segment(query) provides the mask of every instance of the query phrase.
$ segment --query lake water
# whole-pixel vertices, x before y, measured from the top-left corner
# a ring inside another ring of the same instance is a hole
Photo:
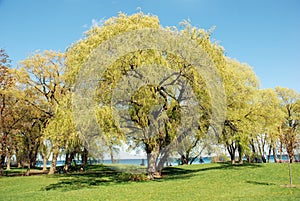
[[[115,162],[115,164],[120,164],[137,165],[141,165],[143,159],[116,159]],[[111,160],[92,160],[94,161],[89,160],[88,163],[91,164],[111,164]],[[175,166],[179,165],[179,160],[174,158],[175,159],[170,159],[168,162],[169,165]],[[202,164],[205,163],[211,163],[211,157],[202,157]],[[57,162],[57,166],[63,166],[64,164],[66,162],[61,160]],[[43,162],[42,161],[38,161],[37,163],[37,167],[41,167],[43,166]],[[284,154],[283,158],[284,162],[288,160],[288,156]],[[200,163],[199,159],[197,159],[192,163],[195,164],[200,164]],[[274,158],[272,155],[270,158],[270,162],[273,163],[274,163]],[[74,160],[75,163],[79,165],[80,163],[81,165],[81,161],[76,161]],[[48,161],[47,166],[48,167],[50,167],[51,163],[51,161]],[[144,164],[147,165],[147,161],[148,160],[144,159]],[[299,160],[297,157],[295,158],[298,160]],[[244,160],[246,160],[245,157]],[[279,158],[278,156],[277,158]]]
[[[120,164],[137,165],[141,165],[143,160],[143,159],[116,159],[115,162],[115,164]],[[91,164],[111,164],[111,160],[89,160],[88,163]],[[174,159],[170,159],[168,162],[169,165],[175,166],[179,165],[179,160]],[[201,163],[210,163],[211,161],[211,157],[203,157],[203,162]],[[57,161],[57,166],[63,166],[65,163],[66,162],[62,160],[58,160],[60,161]],[[41,167],[43,166],[43,162],[42,161],[38,161],[37,163],[37,167]],[[194,164],[198,164],[200,163],[198,159],[197,159],[192,163]],[[81,165],[81,161],[77,161],[75,160],[72,162],[74,162],[79,165],[80,163]],[[51,161],[48,161],[47,163],[47,167],[50,167],[51,163]],[[144,160],[144,164],[147,165],[147,161],[145,158]]]

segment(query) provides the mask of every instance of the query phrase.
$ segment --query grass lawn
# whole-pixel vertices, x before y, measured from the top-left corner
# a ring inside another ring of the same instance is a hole
[[[207,164],[187,166],[171,167],[164,170],[164,177],[153,181],[133,182],[127,182],[122,179],[126,174],[118,172],[118,169],[124,169],[135,170],[130,166],[91,166],[83,173],[50,176],[48,175],[9,177],[0,177],[0,200],[102,200],[166,200],[170,201],[177,200],[239,200],[270,200],[274,201],[281,200],[300,200],[300,164],[292,164],[293,176],[293,182],[297,188],[287,188],[282,186],[289,183],[288,170],[288,164],[249,164],[232,166],[225,163],[222,164]],[[140,168],[137,172],[144,171]]]

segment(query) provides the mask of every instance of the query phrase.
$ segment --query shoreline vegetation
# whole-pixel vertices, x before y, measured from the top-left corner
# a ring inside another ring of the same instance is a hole
[[[288,185],[289,181],[288,174],[285,163],[271,163],[267,164],[259,163],[254,164],[250,163],[238,164],[233,165],[229,163],[215,163],[177,166],[164,168],[162,172],[162,177],[152,181],[145,179],[146,171],[145,167],[130,165],[88,165],[84,171],[76,171],[66,174],[44,175],[39,175],[31,177],[0,177],[0,184],[4,184],[0,190],[0,200],[35,200],[48,198],[46,200],[72,200],[76,199],[85,200],[186,200],[297,200],[300,196],[300,181],[296,179],[292,187]],[[292,167],[295,179],[300,177],[300,164],[295,162]],[[11,170],[17,172],[16,168]]]

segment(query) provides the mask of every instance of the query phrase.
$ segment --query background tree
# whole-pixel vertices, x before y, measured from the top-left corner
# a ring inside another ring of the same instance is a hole
[[[300,97],[299,96],[294,90],[280,87],[276,87],[276,91],[280,100],[280,104],[282,109],[285,114],[284,118],[285,118],[281,126],[282,138],[287,151],[289,156],[290,164],[294,161],[295,154],[294,153],[294,149],[296,148],[296,144],[298,139],[299,131],[299,122],[300,118],[299,101]]]
[[[6,158],[7,164],[7,169],[10,169],[11,156],[16,153],[17,148],[17,135],[23,122],[23,118],[27,115],[24,111],[23,107],[24,105],[22,101],[23,93],[21,89],[18,85],[16,72],[14,69],[10,69],[10,61],[8,56],[2,48],[0,51],[0,138],[1,157],[0,160],[0,170],[3,174],[4,163]]]
[[[12,115],[12,110],[13,104],[15,101],[12,96],[12,89],[14,88],[14,84],[15,82],[13,77],[9,71],[10,63],[9,56],[5,53],[4,49],[0,49],[0,129],[1,139],[0,143],[1,147],[0,170],[0,174],[4,175],[3,174],[3,171],[5,159],[7,155],[10,151],[9,144],[9,135],[13,126],[15,123],[11,115]]]
[[[279,135],[278,129],[282,123],[283,117],[283,113],[280,107],[280,101],[274,89],[264,89],[258,91],[257,96],[254,113],[257,116],[255,129],[251,136],[250,143],[252,148],[253,156],[258,157],[255,152],[255,141],[256,143],[259,154],[263,161],[266,160],[264,155],[265,155],[266,146],[269,146],[268,157],[267,161],[270,161],[270,157],[272,150],[273,152],[274,159],[276,163],[276,155],[277,143]]]
[[[248,148],[249,136],[254,126],[255,118],[252,113],[254,98],[259,85],[259,82],[256,76],[251,67],[246,64],[242,64],[235,60],[227,58],[226,73],[223,80],[225,86],[227,101],[227,116],[224,125],[223,133],[221,139],[228,151],[230,155],[232,164],[234,164],[236,159],[234,158],[237,150],[239,154],[239,162],[241,162],[245,152]]]
[[[63,98],[68,92],[69,88],[65,81],[64,75],[65,71],[64,58],[64,54],[59,52],[51,51],[44,51],[43,53],[37,52],[20,63],[20,68],[19,81],[23,86],[26,93],[26,102],[34,107],[39,113],[38,118],[42,125],[41,132],[44,132],[44,129],[48,127],[50,120],[55,119],[56,112],[59,110],[60,102]],[[55,171],[56,161],[59,150],[58,142],[55,136],[58,133],[52,133],[53,138],[52,139],[52,149],[53,154],[52,158],[53,160],[52,167]],[[47,133],[49,133],[51,129],[49,127]],[[63,129],[66,128],[67,124],[66,126],[61,128]],[[54,173],[51,170],[50,173]]]

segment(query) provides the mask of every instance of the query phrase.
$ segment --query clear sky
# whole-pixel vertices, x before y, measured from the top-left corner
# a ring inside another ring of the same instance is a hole
[[[175,26],[184,19],[190,19],[193,25],[206,29],[217,26],[212,37],[224,47],[227,56],[235,58],[252,66],[260,79],[263,88],[279,86],[292,88],[300,92],[300,4],[299,0],[203,0],[25,0],[0,0],[0,48],[4,48],[10,56],[14,65],[31,53],[38,49],[43,50],[48,49],[64,51],[68,46],[82,37],[84,31],[88,30],[92,23],[110,18],[117,15],[119,11],[131,14],[136,13],[139,6],[144,13],[150,13],[158,16],[163,26]]]

